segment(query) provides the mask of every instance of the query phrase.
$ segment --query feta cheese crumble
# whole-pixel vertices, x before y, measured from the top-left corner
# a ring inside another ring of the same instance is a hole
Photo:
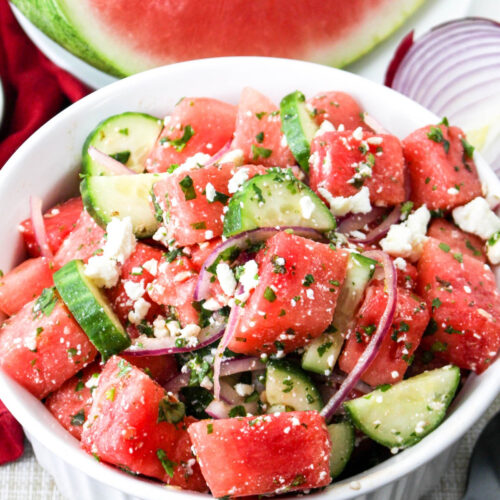
[[[349,213],[367,213],[371,211],[370,194],[369,187],[363,186],[358,193],[349,197],[334,197],[326,188],[319,187],[318,191],[329,204],[331,213],[336,216],[343,216]]]
[[[464,231],[472,233],[480,237],[484,240],[488,239],[500,230],[500,219],[490,208],[487,201],[483,197],[478,197],[465,205],[455,208],[452,213],[455,223]]]
[[[236,286],[236,280],[232,271],[228,264],[224,262],[217,264],[216,270],[216,274],[219,282],[224,293],[229,296],[232,296],[235,290]]]
[[[316,132],[314,136],[314,138],[315,138],[319,137],[328,132],[333,132],[335,131],[335,127],[330,121],[326,120],[324,120],[321,124],[319,128]]]
[[[228,183],[228,193],[232,194],[236,193],[241,187],[249,178],[249,168],[239,168],[231,178]]]
[[[424,205],[408,216],[407,220],[399,224],[395,224],[391,226],[386,237],[379,242],[384,251],[391,255],[407,258],[412,261],[418,260],[422,252],[424,243],[426,239],[427,226],[430,220],[431,216],[429,211],[425,205]]]

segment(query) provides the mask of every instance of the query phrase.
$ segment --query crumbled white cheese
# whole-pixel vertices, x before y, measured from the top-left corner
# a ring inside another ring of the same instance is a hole
[[[166,323],[169,333],[172,336],[176,336],[180,335],[181,327],[179,322],[175,320],[171,320]]]
[[[222,305],[214,298],[210,298],[204,302],[203,305],[203,309],[210,311],[214,311],[218,310],[222,308]]]
[[[85,276],[89,277],[97,287],[101,288],[103,287],[110,288],[116,285],[119,279],[120,274],[115,260],[102,256],[94,256],[90,258],[85,266],[84,271]]]
[[[398,256],[395,260],[394,258],[394,264],[396,268],[402,271],[406,270],[407,264],[407,263],[403,258],[399,257]]]
[[[165,226],[160,226],[157,231],[156,231],[152,237],[153,240],[160,242],[167,247],[170,245],[168,245],[167,230]]]
[[[169,330],[167,327],[166,321],[164,317],[160,315],[158,316],[157,316],[153,322],[153,333],[154,337],[159,338],[165,338],[169,336],[170,334]]]
[[[155,259],[150,259],[144,263],[142,267],[151,274],[151,275],[156,276],[158,271],[158,261]]]
[[[452,213],[455,223],[464,231],[475,234],[485,240],[489,239],[491,236],[500,230],[500,219],[490,208],[487,201],[483,197],[478,197],[465,205],[455,208]]]
[[[454,187],[450,187],[449,189],[448,187],[447,193],[451,195],[457,195],[459,194],[459,190],[458,189]]]
[[[335,128],[333,124],[329,121],[328,120],[324,120],[321,124],[319,128],[316,132],[314,136],[314,138],[320,137],[322,135],[328,132],[334,132]]]
[[[139,282],[135,282],[128,280],[123,282],[124,287],[126,295],[132,300],[135,301],[142,297],[145,292],[144,282],[142,280]]]
[[[352,136],[355,140],[360,141],[363,139],[363,131],[362,127],[358,127],[352,132]]]
[[[488,241],[487,250],[487,255],[490,262],[495,265],[500,264],[500,237],[496,238],[493,238],[493,241],[491,245]]]
[[[244,292],[248,292],[256,287],[259,281],[258,269],[258,265],[256,261],[252,259],[246,262],[243,266],[243,271],[238,282],[243,286]]]
[[[241,187],[249,178],[249,168],[239,168],[231,178],[228,183],[228,192],[231,194],[236,193]]]
[[[196,154],[186,159],[184,163],[179,166],[175,171],[175,175],[176,174],[189,171],[204,165],[211,159],[210,155],[202,153],[196,153]]]
[[[318,191],[328,203],[330,206],[330,210],[334,216],[343,216],[349,213],[367,213],[371,211],[370,194],[369,187],[363,186],[358,193],[349,197],[334,197],[326,188],[319,187]]]
[[[212,239],[214,236],[214,234],[212,230],[209,230],[205,231],[205,239],[208,240]]]
[[[228,264],[224,262],[217,264],[216,270],[216,274],[219,282],[224,293],[229,296],[232,296],[235,290],[236,286],[236,280],[232,271]]]
[[[427,226],[430,220],[431,216],[429,211],[425,205],[424,205],[408,216],[407,220],[399,224],[395,224],[391,226],[386,237],[379,242],[383,250],[391,255],[403,257],[413,261],[417,261],[422,252],[424,243],[426,239]]]
[[[299,202],[302,216],[308,221],[311,217],[315,209],[315,205],[311,198],[308,196],[302,196]]]
[[[216,194],[216,190],[214,186],[210,182],[206,184],[205,191],[206,197],[209,202],[213,202],[215,198]]]
[[[128,317],[129,321],[134,324],[140,324],[141,322],[146,316],[151,306],[149,302],[142,298],[139,298],[134,304],[134,309],[128,313]]]
[[[201,331],[201,327],[195,324],[189,324],[180,330],[180,336],[184,338],[197,337]]]
[[[136,239],[133,230],[132,222],[130,216],[128,216],[121,219],[114,217],[112,219],[107,225],[106,229],[107,237],[103,250],[103,256],[113,259],[122,264],[125,262],[135,249],[136,243]]]
[[[222,156],[219,162],[220,163],[234,163],[235,166],[242,166],[244,163],[244,154],[242,150],[240,149],[235,149],[231,151],[230,151]]]
[[[213,383],[208,376],[205,376],[202,380],[200,384],[200,386],[210,391],[213,387]]]
[[[251,395],[254,391],[254,386],[249,384],[240,383],[236,383],[234,387],[235,390],[240,397],[245,397]]]

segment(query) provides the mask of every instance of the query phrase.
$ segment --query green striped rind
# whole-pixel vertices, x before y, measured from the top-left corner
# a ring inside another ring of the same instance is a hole
[[[280,170],[262,175],[258,175],[245,182],[240,190],[230,200],[224,222],[224,235],[229,236],[260,227],[292,226],[313,228],[323,233],[335,229],[337,222],[327,207],[317,195],[306,185],[295,178],[291,172],[284,172]],[[314,209],[310,217],[306,219],[301,212],[300,200],[308,196],[314,205]]]
[[[99,123],[86,139],[82,149],[82,175],[111,175],[107,169],[92,159],[88,153],[88,148],[92,146],[104,153],[109,155],[126,151],[130,152],[130,158],[124,165],[138,173],[142,173],[145,169],[145,160],[148,154],[152,149],[162,129],[162,121],[155,117],[148,114],[135,112],[126,112],[106,118]]]
[[[371,438],[381,444],[390,448],[405,448],[416,443],[435,429],[445,419],[446,411],[454,397],[460,381],[460,369],[455,366],[449,365],[439,369],[428,371],[400,382],[388,388],[383,386],[364,396],[344,403],[344,407],[355,426]]]
[[[267,365],[266,378],[266,396],[269,404],[274,406],[278,405],[292,408],[296,411],[304,411],[313,410],[320,411],[323,406],[323,402],[319,391],[314,383],[307,373],[302,370],[296,365],[284,359],[270,360]]]
[[[78,31],[72,23],[71,20],[60,1],[56,0],[10,0],[32,23],[49,37],[73,54],[97,68],[101,70],[117,77],[123,77],[128,75],[119,68],[103,54],[90,44]]]
[[[138,238],[144,238],[152,236],[161,224],[156,218],[150,200],[150,192],[154,184],[164,178],[166,174],[135,174],[130,175],[106,176],[92,176],[84,178],[79,186],[85,208],[98,224],[105,228],[113,217],[123,218],[130,215],[134,233]]]
[[[354,448],[355,436],[353,426],[347,421],[345,420],[341,422],[332,424],[327,426],[332,446],[330,457],[330,473],[332,478],[338,477],[343,471],[350,458]]]
[[[119,353],[130,346],[131,342],[126,331],[113,311],[106,297],[100,289],[95,286],[89,278],[84,275],[84,263],[80,260],[73,260],[54,273],[53,277],[55,285],[62,299],[76,320],[100,353],[104,360],[115,354]]]
[[[310,145],[318,128],[318,126],[307,111],[304,94],[298,90],[282,98],[280,105],[280,113],[282,124],[282,130],[286,138],[289,147],[301,168],[307,173],[309,172]]]

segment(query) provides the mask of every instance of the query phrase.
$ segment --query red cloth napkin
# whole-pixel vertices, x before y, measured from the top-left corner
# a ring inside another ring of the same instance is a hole
[[[21,29],[10,10],[7,0],[0,0],[0,74],[4,90],[6,107],[0,130],[0,168],[26,139],[42,125],[67,105],[85,96],[90,90],[66,72],[53,64],[35,47]],[[0,465],[18,459],[24,451],[24,438],[22,428],[0,400]]]
[[[87,87],[67,73],[50,62],[31,42],[21,29],[14,17],[6,0],[0,0],[0,76],[4,87],[6,108],[3,122],[0,129],[0,168],[24,141],[43,124],[68,104],[81,98],[90,92]]]

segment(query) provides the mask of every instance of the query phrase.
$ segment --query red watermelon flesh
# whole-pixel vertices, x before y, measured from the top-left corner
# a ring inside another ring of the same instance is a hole
[[[66,382],[57,390],[50,395],[45,402],[47,408],[67,431],[71,433],[74,437],[80,440],[81,438],[84,423],[89,414],[92,403],[92,389],[86,386],[87,382],[93,377],[98,376],[101,370],[100,364],[96,362],[90,365]]]
[[[245,162],[267,166],[291,166],[297,163],[281,131],[281,121],[278,107],[265,96],[252,88],[246,87],[242,92],[240,99],[232,149],[239,149],[243,151]]]
[[[273,353],[279,350],[290,352],[318,336],[328,327],[332,320],[339,292],[345,277],[347,262],[347,252],[332,250],[328,245],[316,242],[284,232],[280,232],[268,240],[266,247],[260,251],[256,260],[259,264],[259,283],[250,296],[241,312],[231,340],[228,346],[230,350],[243,354]],[[277,274],[275,262],[280,256],[285,262]]]
[[[145,10],[141,2],[120,0],[52,0],[46,8],[34,9],[31,3],[15,0],[16,4],[41,28],[59,42],[85,60],[118,76],[122,76],[153,67],[180,61],[210,57],[242,55],[259,55],[311,60],[337,66],[345,65],[365,53],[387,36],[421,5],[421,0],[354,0],[350,2],[314,0],[302,1],[277,0],[270,2],[265,0],[221,2],[214,11],[212,3],[189,0],[150,2]],[[51,16],[55,12],[64,12],[64,25],[60,26]]]
[[[0,365],[2,369],[40,400],[58,388],[65,382],[94,359],[97,352],[83,331],[73,318],[61,299],[54,295],[55,304],[52,310],[48,308],[36,314],[33,310],[36,300],[28,303],[15,315],[10,318],[0,329]]]
[[[455,253],[468,255],[474,257],[483,262],[486,262],[486,257],[484,253],[484,246],[482,241],[479,237],[461,230],[455,225],[445,219],[438,218],[433,220],[430,225],[427,234],[429,236],[439,240],[450,246],[450,249]]]
[[[215,99],[205,98],[183,98],[176,106],[170,118],[166,122],[163,130],[146,162],[148,172],[166,172],[172,164],[182,164],[190,157],[198,153],[204,153],[212,156],[232,139],[235,127],[236,117],[236,106]]]
[[[397,292],[397,305],[393,323],[374,360],[363,374],[361,379],[372,386],[390,383],[401,381],[413,359],[413,354],[419,345],[430,316],[425,302],[408,290],[398,287]],[[371,285],[367,290],[365,297],[360,309],[356,316],[357,320],[354,326],[349,329],[346,342],[339,361],[339,366],[342,371],[350,373],[370,341],[370,337],[374,332],[387,304],[387,296],[384,292],[384,285]]]
[[[264,416],[201,421],[193,424],[188,429],[204,476],[214,497],[219,498],[227,496],[236,497],[274,493],[280,493],[322,487],[330,483],[329,460],[331,445],[324,420],[317,412],[289,412],[277,413]]]
[[[176,399],[167,395],[164,389],[143,372],[122,358],[115,356],[108,360],[100,376],[98,388],[94,391],[92,408],[83,432],[81,444],[83,449],[104,461],[130,471],[159,479],[169,484],[198,491],[206,491],[206,485],[191,450],[191,444],[186,428],[195,420],[188,417],[175,424],[170,423],[161,418],[160,406],[165,398],[174,403]],[[168,472],[169,464],[173,469],[172,478]]]
[[[417,291],[432,308],[432,318],[421,345],[438,357],[463,368],[479,373],[488,368],[500,348],[500,295],[497,289],[493,273],[489,267],[477,259],[464,254],[458,261],[452,251],[448,251],[435,239],[429,237],[425,244],[423,254],[418,263],[419,277]]]
[[[195,270],[199,272],[208,257],[214,250],[222,242],[221,238],[215,238],[215,239],[197,244],[193,245],[190,249],[191,262]]]
[[[318,193],[318,188],[324,188],[334,196],[342,196],[346,197],[355,195],[362,186],[369,187],[371,204],[382,206],[397,205],[405,200],[404,177],[405,166],[401,143],[396,137],[385,134],[375,134],[364,131],[361,136],[351,131],[343,132],[327,132],[316,137],[311,144],[310,175],[310,187]],[[371,177],[366,177],[358,183],[354,181],[357,170],[363,169],[367,165],[371,165]]]
[[[64,241],[54,257],[54,261],[56,268],[60,268],[68,262],[75,259],[81,259],[86,261],[99,249],[103,247],[104,243],[103,239],[105,232],[84,209],[76,223],[75,227],[69,234]]]
[[[48,210],[43,216],[45,228],[47,234],[49,247],[53,253],[56,253],[67,235],[73,230],[78,219],[83,209],[83,205],[81,197],[71,199]],[[40,256],[40,250],[37,244],[31,219],[26,219],[20,223],[19,229],[22,234],[24,240],[29,254],[34,257]]]
[[[226,199],[230,194],[228,188],[228,183],[238,168],[245,168],[249,178],[267,171],[261,166],[252,165],[241,167],[235,167],[231,162],[219,165],[215,165],[183,171],[175,171],[165,179],[156,183],[153,188],[156,201],[163,211],[168,213],[167,234],[167,239],[174,239],[179,246],[193,245],[222,235],[223,229],[223,209],[226,203]],[[206,189],[209,182],[223,197],[219,200],[215,199],[210,202],[206,195]],[[188,190],[185,186],[192,185],[192,191]]]
[[[317,124],[319,125],[326,120],[330,122],[337,128],[342,124],[346,130],[354,130],[358,127],[362,127],[370,131],[364,122],[362,118],[363,113],[358,103],[348,94],[338,91],[319,92],[307,101],[308,106],[312,113]]]
[[[457,127],[448,127],[444,125],[433,126],[429,125],[413,132],[403,140],[404,154],[408,167],[411,183],[411,199],[419,206],[425,204],[432,210],[450,210],[456,207],[467,203],[476,197],[482,196],[481,186],[474,161],[468,157],[462,142],[465,138],[463,131]]]
[[[43,257],[39,257],[26,260],[6,274],[0,281],[0,311],[10,316],[18,312],[26,303],[31,301],[41,293],[43,289],[53,286],[53,264]]]

